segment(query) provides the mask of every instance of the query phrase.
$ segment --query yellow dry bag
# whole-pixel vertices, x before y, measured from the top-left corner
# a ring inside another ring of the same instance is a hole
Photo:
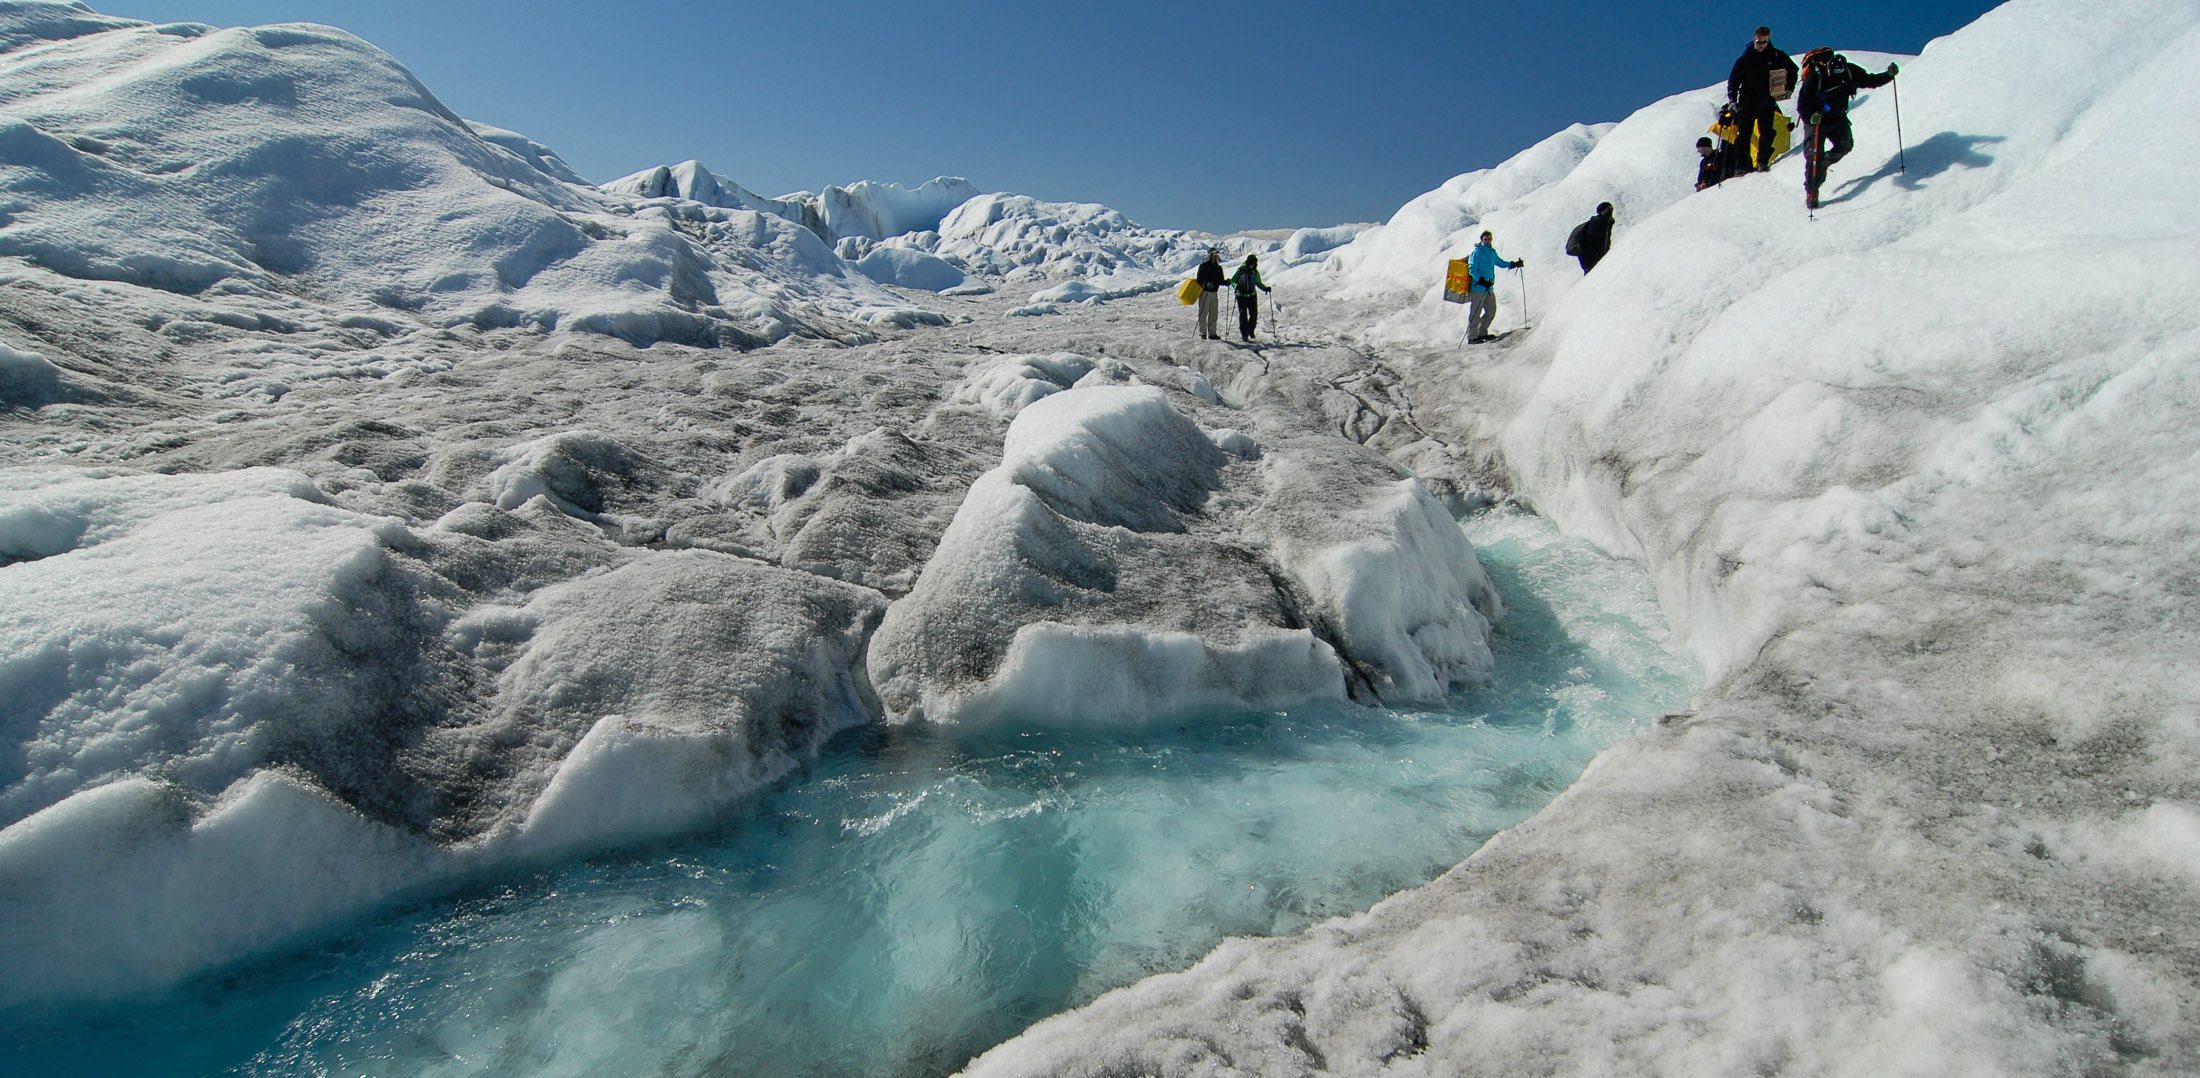
[[[1455,303],[1466,303],[1470,288],[1471,274],[1469,264],[1466,260],[1454,259],[1448,261],[1444,295],[1444,301]]]
[[[1792,145],[1792,134],[1794,123],[1785,113],[1775,110],[1775,138],[1773,148],[1774,160],[1787,153]],[[1751,151],[1754,157],[1754,146]],[[1765,163],[1760,162],[1760,168]]]
[[[1196,279],[1186,279],[1176,293],[1182,305],[1191,305],[1197,302],[1203,293],[1204,289]]]

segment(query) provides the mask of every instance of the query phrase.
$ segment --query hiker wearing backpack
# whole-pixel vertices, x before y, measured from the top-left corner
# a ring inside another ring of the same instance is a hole
[[[1253,341],[1258,319],[1258,296],[1256,291],[1273,291],[1261,279],[1257,266],[1257,255],[1249,254],[1245,261],[1231,278],[1237,300],[1241,338],[1246,341]]]
[[[1576,256],[1586,276],[1609,250],[1615,219],[1613,206],[1610,202],[1599,203],[1594,216],[1578,225],[1569,236],[1565,249],[1567,254]]]
[[[1818,209],[1820,188],[1831,165],[1847,155],[1853,147],[1853,131],[1847,114],[1851,100],[1859,90],[1886,85],[1899,73],[1899,64],[1890,64],[1886,72],[1875,74],[1848,62],[1847,58],[1825,47],[1808,52],[1797,102],[1806,128],[1806,203],[1809,209]]]
[[[1200,339],[1220,340],[1218,325],[1220,295],[1228,279],[1220,259],[1219,248],[1210,247],[1202,264],[1198,267],[1196,281],[1202,290],[1198,299],[1197,323]]]
[[[1524,266],[1524,260],[1506,261],[1494,251],[1492,232],[1484,231],[1469,256],[1469,344],[1493,340],[1490,330],[1496,310],[1494,288],[1494,275],[1497,267],[1516,268]]]
[[[1743,170],[1769,171],[1777,134],[1775,124],[1776,102],[1788,98],[1795,88],[1799,67],[1788,54],[1772,45],[1770,27],[1760,26],[1756,30],[1752,43],[1733,66],[1728,83],[1728,99],[1734,106],[1740,130],[1740,143],[1745,149],[1741,166]],[[1752,163],[1746,151],[1752,140],[1751,131],[1755,133],[1755,155]]]

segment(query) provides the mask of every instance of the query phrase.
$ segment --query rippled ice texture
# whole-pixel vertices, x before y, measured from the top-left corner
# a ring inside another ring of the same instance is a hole
[[[1694,666],[1663,650],[1663,622],[1640,574],[1524,513],[1492,512],[1469,520],[1468,533],[1512,611],[1496,635],[1497,686],[1456,700],[1454,711],[1408,713],[1347,707],[1107,732],[1014,726],[968,731],[898,728],[853,731],[717,835],[514,880],[373,922],[311,951],[200,979],[157,1002],[48,1015],[0,1064],[9,1073],[625,1074],[942,1074],[1033,1021],[1144,975],[1187,966],[1227,934],[1286,933],[1430,879],[1564,788],[1599,749],[1683,700],[1698,684]]]

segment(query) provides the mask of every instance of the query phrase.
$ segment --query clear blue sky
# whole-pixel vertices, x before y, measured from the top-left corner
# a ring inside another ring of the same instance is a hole
[[[1815,45],[1911,53],[1995,6],[1991,0],[1641,3],[1637,0],[1272,1],[1264,3],[1006,0],[773,0],[90,0],[106,14],[231,26],[309,20],[343,27],[397,56],[461,116],[519,131],[550,146],[593,182],[692,158],[766,196],[870,178],[912,184],[940,174],[963,175],[982,188],[1111,205],[1147,226],[1229,230],[1376,221],[1455,174],[1494,164],[1571,123],[1616,120],[1664,95],[1721,81],[1760,22],[1793,54]]]

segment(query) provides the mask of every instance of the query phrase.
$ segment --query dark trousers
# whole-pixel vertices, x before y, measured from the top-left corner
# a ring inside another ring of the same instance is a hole
[[[1769,98],[1761,103],[1742,106],[1738,111],[1739,143],[1745,150],[1739,165],[1742,172],[1752,167],[1747,157],[1746,148],[1751,145],[1754,130],[1755,168],[1769,168],[1777,135],[1775,120],[1776,105]]]
[[[1251,295],[1238,294],[1237,299],[1240,332],[1243,339],[1250,340],[1254,337],[1257,326],[1258,314],[1258,293]]]
[[[1751,168],[1749,161],[1749,151],[1738,135],[1736,141],[1725,143],[1719,151],[1720,171],[1719,179],[1723,181],[1749,172]]]
[[[1824,116],[1815,127],[1806,131],[1808,145],[1812,152],[1808,157],[1806,188],[1815,192],[1821,186],[1830,166],[1848,154],[1853,148],[1853,132],[1847,116]]]

